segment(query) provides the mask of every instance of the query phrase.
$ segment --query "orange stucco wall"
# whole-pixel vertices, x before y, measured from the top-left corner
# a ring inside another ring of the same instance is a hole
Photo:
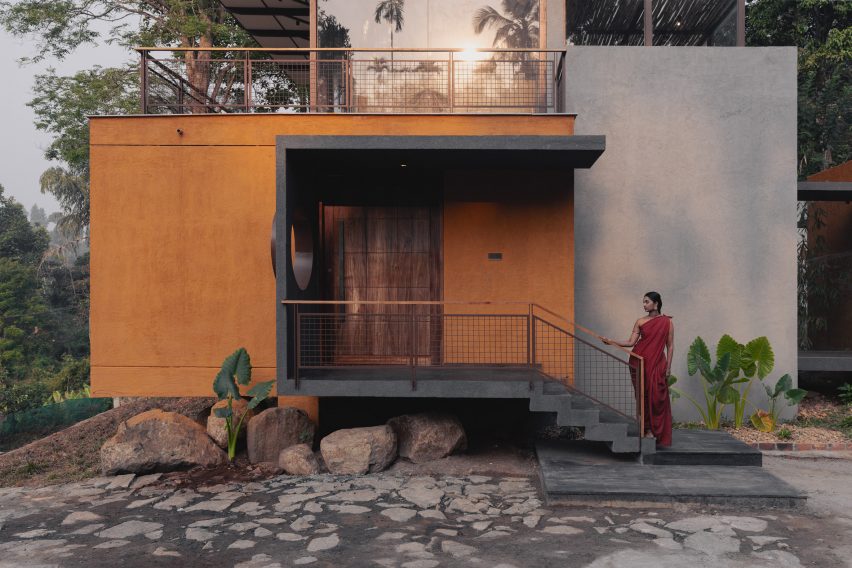
[[[448,172],[445,181],[444,204],[444,300],[449,301],[487,301],[496,305],[474,306],[447,306],[447,313],[506,313],[528,316],[528,307],[524,303],[537,303],[573,322],[574,289],[573,177],[571,173],[515,171],[475,172]],[[528,355],[527,348],[526,321],[522,318],[509,318],[493,322],[485,335],[489,340],[478,344],[470,324],[463,318],[456,322],[451,319],[444,333],[448,360],[470,361],[472,351],[484,361],[506,364],[526,362]],[[570,376],[568,347],[566,339],[560,350],[560,361],[549,360],[557,350],[541,344],[536,358],[556,376]],[[488,253],[502,253],[502,260],[489,260]],[[499,302],[515,302],[521,305],[500,305]],[[476,325],[487,325],[481,320],[475,319]],[[549,341],[563,341],[554,335]]]
[[[565,135],[573,132],[573,116],[425,116],[231,115],[209,116],[100,117],[91,119],[91,312],[92,388],[94,396],[210,396],[213,377],[223,358],[238,346],[245,346],[251,354],[255,380],[271,380],[275,373],[275,289],[269,254],[269,235],[275,208],[275,136],[290,134],[365,135]],[[533,299],[570,317],[573,286],[571,232],[564,215],[570,211],[570,192],[563,179],[557,207],[529,199],[529,193],[505,194],[514,203],[511,207],[465,198],[451,188],[466,183],[464,174],[449,175],[445,232],[446,242],[458,241],[463,246],[445,245],[445,274],[459,274],[445,282],[445,297],[476,299],[481,297]],[[506,253],[504,264],[485,265],[475,289],[461,285],[474,276],[470,263],[497,245]],[[483,190],[507,183],[503,176],[481,186]],[[475,226],[482,231],[477,242],[469,237]],[[553,257],[553,242],[566,243],[559,252]],[[541,232],[541,237],[530,241],[527,232]],[[478,224],[469,225],[464,219],[472,214]],[[520,268],[523,280],[508,275]]]
[[[826,225],[817,231],[809,232],[809,244],[812,248],[816,246],[816,238],[820,235],[824,240],[824,255],[835,255],[835,262],[839,262],[845,267],[852,268],[852,262],[845,256],[852,252],[852,203],[841,202],[815,201],[811,206],[821,208],[825,213],[823,219]],[[846,289],[842,290],[838,302],[826,317],[827,330],[814,333],[814,349],[839,350],[852,349],[852,292],[852,284],[845,282]],[[808,181],[848,182],[852,180],[852,160],[810,176]]]

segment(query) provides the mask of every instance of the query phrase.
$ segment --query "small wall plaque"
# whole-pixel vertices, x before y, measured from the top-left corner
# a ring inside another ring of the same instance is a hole
[[[489,252],[487,255],[488,260],[493,261],[501,261],[503,258],[503,253],[499,252]]]

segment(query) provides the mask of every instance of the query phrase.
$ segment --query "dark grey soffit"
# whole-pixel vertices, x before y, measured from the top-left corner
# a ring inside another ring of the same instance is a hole
[[[467,168],[485,167],[507,169],[524,169],[529,168],[558,169],[590,168],[605,149],[605,135],[584,135],[580,136],[277,136],[278,149],[286,151],[288,159],[300,165],[316,162],[326,168],[336,166],[348,168],[353,166],[370,167],[398,167],[402,163],[414,167],[429,167],[433,166]]]
[[[797,183],[797,196],[799,201],[852,201],[852,182],[803,181]]]

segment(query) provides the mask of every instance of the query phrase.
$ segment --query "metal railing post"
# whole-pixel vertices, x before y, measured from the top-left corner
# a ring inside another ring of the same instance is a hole
[[[452,113],[454,112],[454,84],[455,86],[454,77],[454,52],[450,51],[448,61],[448,96],[449,112]]]
[[[412,365],[412,391],[417,391],[417,350],[418,342],[417,329],[416,306],[412,305],[411,307],[412,313],[411,317],[412,325],[412,331],[411,335],[412,339],[412,348],[411,353],[412,357],[411,361]]]
[[[299,372],[299,368],[301,365],[301,353],[300,349],[301,343],[301,323],[300,321],[301,317],[298,304],[294,304],[295,335],[295,358],[294,371],[295,389],[299,390],[300,385]]]
[[[345,70],[346,89],[345,106],[345,112],[350,113],[354,112],[352,108],[353,101],[352,84],[353,86],[352,73],[352,64],[351,59],[347,58],[343,62]]]
[[[534,358],[535,358],[533,346],[533,307],[531,303],[528,307],[527,328],[527,362],[530,367],[534,366]]]
[[[140,50],[140,64],[141,110],[142,114],[147,114],[147,88],[148,52],[145,50]]]
[[[244,67],[244,104],[245,112],[249,114],[251,105],[250,103],[251,99],[251,65],[250,52],[245,50]]]

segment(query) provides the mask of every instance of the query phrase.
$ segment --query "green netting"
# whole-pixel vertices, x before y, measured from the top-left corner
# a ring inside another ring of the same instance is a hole
[[[74,399],[22,412],[7,415],[5,420],[0,425],[0,439],[15,434],[51,430],[70,425],[112,408],[112,398],[84,398],[82,399]]]

